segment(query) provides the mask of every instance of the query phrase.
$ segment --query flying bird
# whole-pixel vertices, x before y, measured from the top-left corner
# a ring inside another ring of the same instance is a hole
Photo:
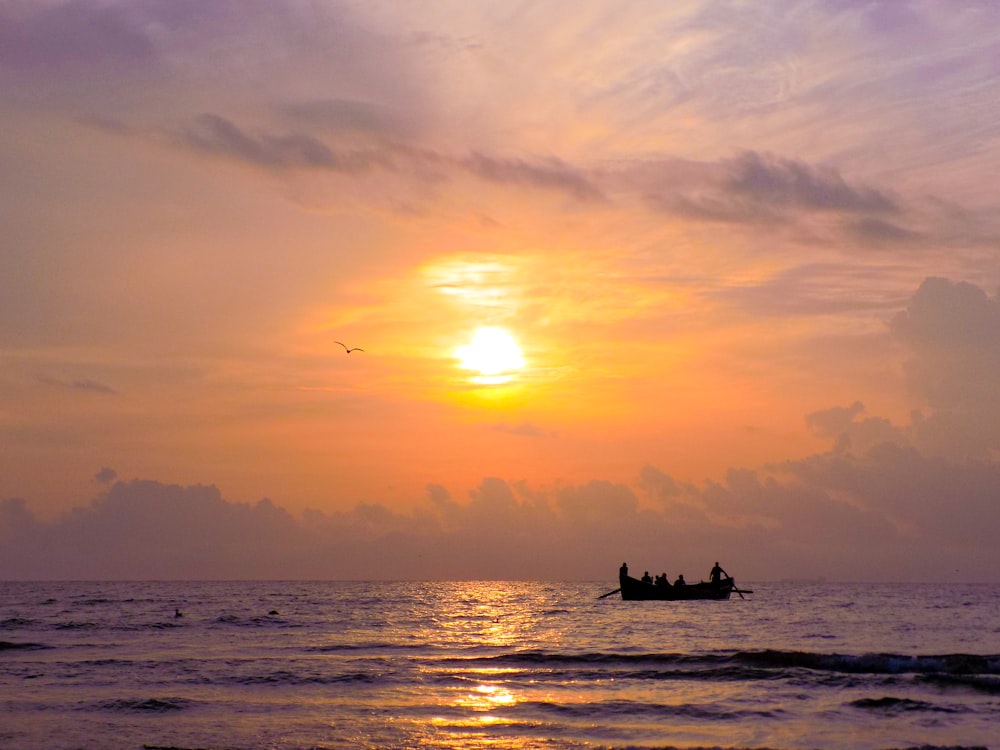
[[[339,341],[334,342],[339,344],[344,348],[346,353],[349,354],[354,351],[359,351],[364,352],[364,349],[358,347],[348,348],[347,345]]]

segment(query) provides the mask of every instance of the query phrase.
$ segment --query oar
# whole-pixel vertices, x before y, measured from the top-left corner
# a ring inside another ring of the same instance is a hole
[[[613,590],[601,595],[601,596],[597,597],[598,599],[602,599],[607,597],[613,594],[621,592],[621,588],[620,588]]]

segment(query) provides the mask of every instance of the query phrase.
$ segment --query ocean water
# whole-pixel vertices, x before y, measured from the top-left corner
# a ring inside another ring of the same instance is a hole
[[[754,594],[721,602],[629,602],[597,596],[615,587],[613,575],[607,582],[554,584],[526,582],[385,583],[363,582],[0,582],[0,749],[9,750],[188,748],[239,750],[327,748],[825,748],[1000,747],[1000,585],[743,584]]]

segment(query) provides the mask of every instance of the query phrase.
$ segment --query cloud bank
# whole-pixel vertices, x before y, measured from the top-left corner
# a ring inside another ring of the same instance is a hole
[[[698,486],[681,484],[653,465],[643,468],[635,487],[598,480],[581,485],[539,489],[488,477],[460,503],[439,486],[429,487],[426,499],[411,511],[399,512],[379,504],[360,504],[351,511],[331,514],[309,510],[297,518],[265,498],[254,505],[227,502],[216,487],[167,485],[153,481],[119,481],[89,504],[48,523],[35,517],[22,499],[7,499],[0,504],[0,570],[4,579],[349,579],[354,580],[473,579],[609,580],[623,558],[634,567],[699,579],[717,557],[743,579],[826,578],[842,580],[995,580],[998,563],[994,532],[1000,525],[1000,465],[983,462],[958,462],[924,456],[915,449],[884,442],[863,454],[836,451],[757,471],[733,469],[723,480]]]
[[[645,465],[631,484],[600,480],[540,487],[489,476],[462,499],[454,499],[442,485],[428,486],[425,499],[403,512],[379,503],[363,503],[346,512],[307,511],[296,517],[267,498],[252,505],[227,501],[216,487],[170,485],[148,480],[117,481],[116,471],[106,466],[95,477],[109,486],[89,504],[48,522],[35,517],[24,499],[10,498],[0,503],[0,576],[5,578],[432,579],[611,579],[622,558],[637,568],[684,574],[693,581],[717,558],[744,579],[823,577],[845,580],[996,580],[1000,557],[994,534],[1000,526],[1000,395],[995,375],[1000,359],[1000,300],[970,284],[929,277],[891,322],[891,335],[909,348],[912,389],[926,407],[904,426],[867,413],[861,401],[819,410],[805,417],[810,430],[833,443],[827,452],[752,469],[734,468],[721,480],[695,484],[678,481],[658,466]],[[497,428],[537,437],[539,428],[525,424]]]

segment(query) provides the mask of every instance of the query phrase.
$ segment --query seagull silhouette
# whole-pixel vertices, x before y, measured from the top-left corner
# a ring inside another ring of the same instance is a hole
[[[340,344],[344,348],[346,353],[349,354],[354,351],[359,351],[363,352],[365,350],[359,347],[348,348],[345,343],[338,341],[334,342]]]

